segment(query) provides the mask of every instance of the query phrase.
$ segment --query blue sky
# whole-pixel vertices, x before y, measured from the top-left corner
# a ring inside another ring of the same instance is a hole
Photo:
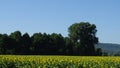
[[[45,33],[43,32],[49,33],[49,34],[54,32],[56,33],[60,33],[64,36],[67,36],[68,34],[68,27],[74,23],[77,22],[90,22],[91,24],[95,24],[97,27],[98,32],[97,33],[98,38],[99,36],[99,40],[100,42],[111,43],[118,43],[120,44],[120,5],[120,0],[0,0],[0,33],[5,33],[9,34],[14,31],[19,30],[23,33],[28,32],[31,36],[33,33],[40,32]]]

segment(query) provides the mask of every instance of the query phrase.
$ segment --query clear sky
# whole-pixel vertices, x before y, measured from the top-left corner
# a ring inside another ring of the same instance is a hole
[[[60,33],[64,36],[67,36],[68,34],[68,27],[74,23],[77,22],[89,22],[96,25],[98,30],[97,35],[99,37],[99,41],[101,42],[110,43],[116,43],[120,44],[120,0],[0,0],[0,33],[5,33],[9,34],[14,31],[19,30],[23,33],[28,32],[31,36],[33,33],[40,32],[45,32],[49,34],[54,32],[56,33]]]

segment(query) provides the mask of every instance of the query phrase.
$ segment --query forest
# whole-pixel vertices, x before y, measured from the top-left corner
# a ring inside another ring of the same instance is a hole
[[[71,55],[88,56],[98,56],[102,55],[102,51],[99,47],[97,50],[94,46],[100,41],[98,41],[98,37],[96,37],[96,34],[97,30],[95,24],[91,24],[88,22],[81,22],[79,23],[75,23],[71,25],[68,29],[68,37],[64,37],[60,34],[54,33],[50,34],[44,33],[38,32],[40,33],[35,33],[31,36],[27,33],[22,34],[19,30],[16,31],[11,33],[10,35],[6,34],[0,34],[0,54],[5,55]]]

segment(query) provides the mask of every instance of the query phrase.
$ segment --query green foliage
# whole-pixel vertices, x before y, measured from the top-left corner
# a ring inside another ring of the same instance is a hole
[[[102,49],[101,48],[97,48],[96,50],[96,54],[97,56],[101,56],[102,54]]]
[[[26,34],[23,34],[22,39],[22,53],[25,54],[31,54],[29,53],[33,51],[30,49],[32,46],[32,42],[31,38],[28,33],[24,33]]]
[[[3,54],[11,54],[15,53],[15,51],[14,46],[15,48],[14,42],[15,40],[9,37],[7,36],[9,35],[4,34],[2,35],[0,35],[0,53]]]
[[[84,55],[95,55],[95,51],[94,44],[97,44],[98,42],[98,38],[96,36],[96,31],[97,33],[96,26],[93,24],[91,24],[87,22],[79,22],[81,23],[76,23],[71,25],[68,30],[69,32],[69,36],[75,44],[79,45],[80,46],[81,54]]]
[[[31,55],[29,54],[34,55],[99,55],[101,54],[95,54],[97,53],[99,53],[99,50],[97,50],[96,49],[96,53],[95,53],[94,43],[95,45],[98,41],[98,39],[95,35],[97,30],[96,31],[96,26],[93,24],[91,24],[87,22],[79,22],[81,23],[76,23],[70,26],[68,30],[69,30],[69,37],[64,37],[60,34],[54,33],[50,34],[42,33],[35,33],[31,36],[30,37],[28,33],[23,34],[19,31],[12,32],[10,35],[4,34],[0,34],[0,54],[9,54],[26,55]]]
[[[20,31],[16,31],[12,33],[11,33],[10,37],[14,39],[18,42],[21,42],[22,36],[21,37],[21,32]]]

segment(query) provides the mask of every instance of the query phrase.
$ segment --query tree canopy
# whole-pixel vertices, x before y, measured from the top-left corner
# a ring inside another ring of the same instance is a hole
[[[98,38],[96,36],[96,31],[97,33],[96,26],[93,24],[91,24],[87,22],[82,22],[78,23],[75,23],[71,25],[68,29],[69,33],[69,37],[64,37],[60,34],[54,33],[50,34],[44,33],[35,33],[31,36],[27,33],[22,34],[20,31],[17,31],[13,32],[9,35],[5,34],[0,34],[0,54],[17,54],[21,55],[22,53],[22,55],[26,54],[25,55],[29,54],[34,55],[82,55],[80,56],[85,55],[101,55],[101,51],[100,49],[96,49],[95,51],[94,44],[95,44],[99,43],[98,42]]]
[[[87,22],[79,22],[81,23],[76,23],[71,25],[68,30],[69,32],[69,36],[72,40],[74,43],[79,44],[80,48],[82,53],[80,54],[85,55],[95,55],[95,51],[94,44],[97,44],[98,42],[98,38],[96,36],[96,31],[97,33],[96,26],[93,24],[91,24]]]

